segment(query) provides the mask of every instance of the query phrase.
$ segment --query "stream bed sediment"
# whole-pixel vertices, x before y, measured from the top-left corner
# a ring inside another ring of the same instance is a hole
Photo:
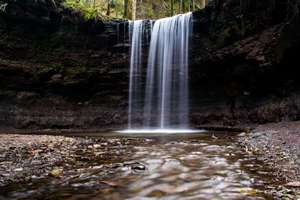
[[[89,134],[89,137],[83,137],[81,133],[74,136],[31,135],[9,134],[0,134],[0,199],[205,199],[299,199],[299,192],[295,189],[285,187],[286,181],[271,167],[272,159],[266,160],[257,152],[253,153],[240,142],[248,137],[247,135],[227,132],[206,132],[208,133],[156,136],[121,135],[111,134]]]

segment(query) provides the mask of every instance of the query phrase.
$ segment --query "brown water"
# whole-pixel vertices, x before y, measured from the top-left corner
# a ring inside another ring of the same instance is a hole
[[[230,200],[241,199],[273,199],[265,193],[271,187],[277,184],[272,175],[272,171],[264,166],[263,162],[257,160],[255,156],[242,150],[236,142],[239,136],[235,134],[221,133],[208,133],[155,136],[122,135],[106,134],[104,139],[101,135],[94,134],[90,135],[97,138],[89,140],[89,145],[82,145],[75,151],[70,151],[68,156],[75,157],[76,162],[66,160],[61,165],[65,171],[61,177],[43,177],[19,184],[15,183],[3,188],[2,197],[6,199],[122,199],[146,200],[159,199],[165,200],[182,199],[196,199],[211,200],[226,199]],[[101,136],[101,140],[97,139]]]

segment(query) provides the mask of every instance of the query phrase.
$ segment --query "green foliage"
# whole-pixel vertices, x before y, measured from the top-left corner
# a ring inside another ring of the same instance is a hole
[[[75,9],[80,11],[84,14],[85,18],[89,19],[98,18],[96,17],[101,17],[100,13],[98,12],[96,8],[92,7],[88,2],[89,1],[83,0],[65,0],[65,3],[64,3],[66,7],[71,7],[69,8]]]
[[[65,0],[65,6],[82,11],[87,19],[99,17],[106,19],[117,18],[125,18],[129,19],[133,18],[132,13],[133,4],[134,0]],[[139,19],[146,19],[144,18],[154,19],[166,17],[177,14],[184,13],[190,11],[194,9],[201,9],[205,7],[207,0],[136,0],[136,18]],[[125,10],[126,1],[128,5],[127,13]]]

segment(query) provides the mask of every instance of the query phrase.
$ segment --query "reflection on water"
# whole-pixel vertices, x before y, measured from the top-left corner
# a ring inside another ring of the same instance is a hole
[[[25,185],[11,187],[6,191],[7,197],[38,199],[42,196],[45,199],[123,199],[138,200],[143,199],[147,200],[158,199],[170,200],[177,199],[201,199],[205,200],[220,199],[273,199],[265,195],[266,185],[272,185],[272,177],[269,171],[251,155],[245,154],[235,143],[236,136],[228,134],[206,134],[200,135],[157,137],[150,137],[137,144],[133,137],[123,138],[116,136],[107,137],[106,140],[120,141],[120,145],[108,147],[101,149],[102,154],[106,154],[105,163],[96,156],[90,158],[90,165],[82,164],[73,164],[61,179],[44,179]],[[124,139],[127,143],[123,144]]]

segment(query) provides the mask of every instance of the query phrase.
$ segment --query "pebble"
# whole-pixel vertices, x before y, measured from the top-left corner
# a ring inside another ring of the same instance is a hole
[[[238,135],[241,137],[242,137],[246,135],[246,134],[247,133],[243,132]]]
[[[137,171],[144,170],[147,168],[143,165],[141,164],[134,164],[131,168],[134,170],[139,170]]]
[[[300,182],[296,181],[294,182],[290,182],[285,185],[288,187],[293,187],[300,188]]]
[[[14,169],[15,172],[19,172],[23,171],[23,168],[18,168]]]
[[[38,177],[34,175],[33,176],[32,174],[31,179],[38,179]]]
[[[93,147],[96,148],[101,148],[101,145],[99,144],[94,144]]]

